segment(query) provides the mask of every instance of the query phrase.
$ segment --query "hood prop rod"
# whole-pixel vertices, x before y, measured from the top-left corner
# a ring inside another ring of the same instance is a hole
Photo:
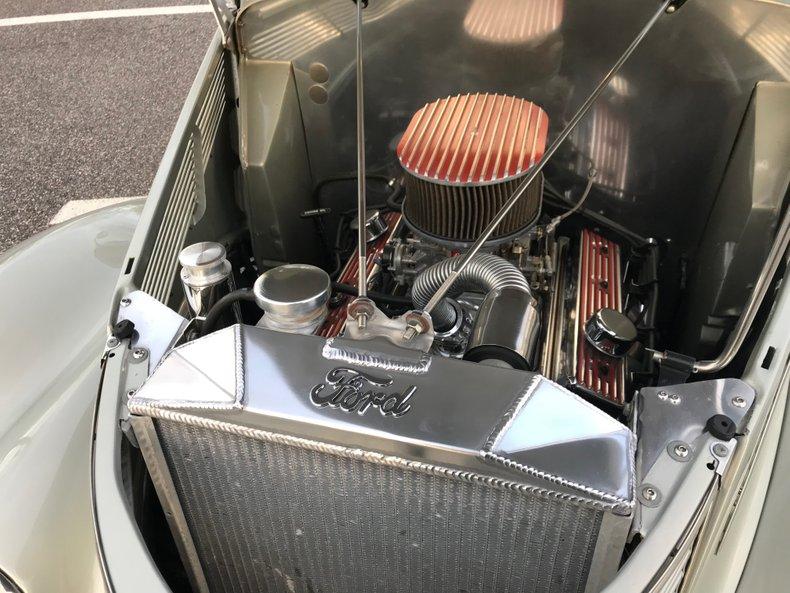
[[[355,319],[359,330],[365,330],[371,313],[372,304],[367,297],[367,248],[366,225],[367,210],[366,205],[365,144],[364,109],[363,50],[362,25],[362,10],[368,6],[368,0],[354,0],[356,7],[356,117],[357,173],[358,261],[357,297],[348,307],[348,315]]]
[[[643,28],[598,84],[550,146],[546,150],[539,162],[535,165],[503,206],[465,254],[459,258],[459,262],[431,298],[424,308],[424,312],[429,314],[445,296],[456,280],[514,206],[522,197],[528,188],[560,146],[585,116],[598,97],[646,36],[664,12],[671,14],[677,6],[675,0],[664,0]],[[404,336],[405,341],[414,338],[415,332],[411,327]]]

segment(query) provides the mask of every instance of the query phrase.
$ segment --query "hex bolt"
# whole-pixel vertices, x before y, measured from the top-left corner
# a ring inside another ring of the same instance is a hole
[[[121,299],[120,304],[123,307],[125,307],[131,304],[131,299],[127,297],[125,297]]]
[[[746,399],[741,396],[735,396],[732,400],[732,404],[737,407],[740,408],[744,408],[746,405]]]
[[[109,349],[113,349],[117,347],[120,343],[120,342],[115,336],[108,338],[108,339],[106,343],[106,347]]]
[[[680,403],[681,399],[677,394],[670,394],[669,398],[670,402],[674,405],[678,405]]]
[[[642,489],[642,497],[647,501],[655,501],[658,497],[658,493],[656,489],[652,487],[648,486]]]
[[[686,458],[689,454],[689,450],[687,446],[683,444],[675,444],[674,451],[675,455],[681,458]]]
[[[727,457],[729,454],[729,448],[725,445],[721,443],[717,443],[713,445],[712,450],[715,455],[719,457]]]

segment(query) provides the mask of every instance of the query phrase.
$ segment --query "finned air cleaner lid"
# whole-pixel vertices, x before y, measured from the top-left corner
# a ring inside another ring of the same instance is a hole
[[[414,114],[397,148],[397,154],[401,164],[407,172],[424,180],[447,185],[487,185],[506,181],[521,176],[542,157],[546,144],[548,125],[547,115],[542,109],[530,101],[506,95],[476,93],[444,98],[425,105]]]

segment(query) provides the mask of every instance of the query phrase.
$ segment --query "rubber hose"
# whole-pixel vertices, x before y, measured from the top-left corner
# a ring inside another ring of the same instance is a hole
[[[205,318],[201,327],[200,336],[204,336],[212,332],[222,314],[231,306],[238,301],[246,301],[255,302],[254,292],[248,288],[243,288],[231,292],[219,299],[211,308]]]

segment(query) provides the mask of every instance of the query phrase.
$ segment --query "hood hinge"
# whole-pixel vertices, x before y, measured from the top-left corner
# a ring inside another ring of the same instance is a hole
[[[235,21],[239,9],[236,0],[210,0],[217,23],[223,38],[223,45],[228,49],[235,51]]]

